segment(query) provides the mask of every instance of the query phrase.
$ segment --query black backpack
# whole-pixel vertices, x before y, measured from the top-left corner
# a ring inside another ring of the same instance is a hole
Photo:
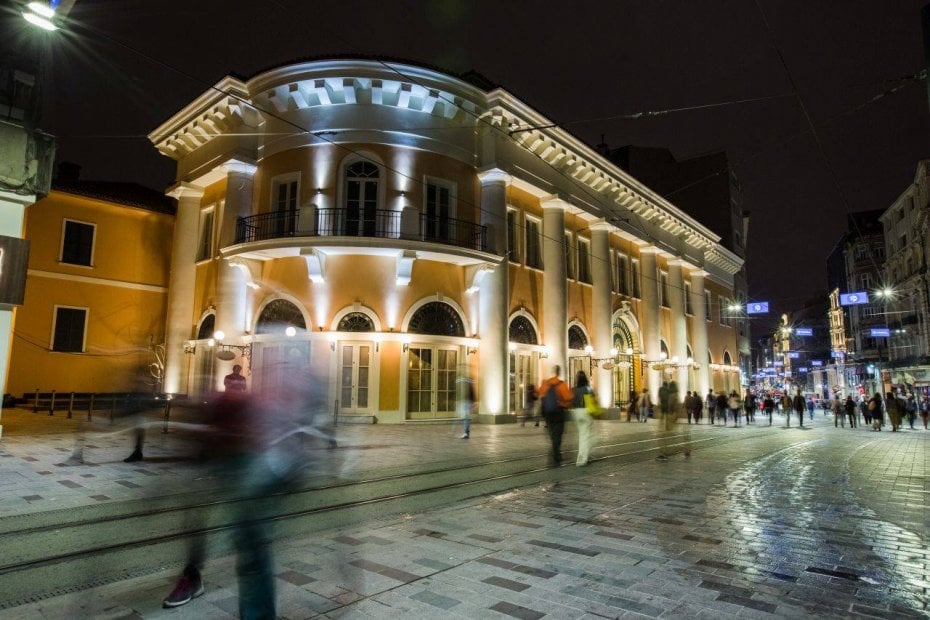
[[[548,385],[550,386],[541,400],[541,414],[547,419],[552,419],[563,415],[563,410],[558,401],[558,397],[556,391],[557,386],[563,382],[560,382]]]

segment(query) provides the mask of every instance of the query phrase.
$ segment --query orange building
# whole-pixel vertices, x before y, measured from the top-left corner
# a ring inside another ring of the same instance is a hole
[[[6,391],[19,397],[34,390],[68,392],[104,392],[138,390],[141,380],[154,386],[157,380],[149,366],[156,362],[157,345],[163,345],[171,237],[174,218],[174,201],[157,192],[134,184],[78,181],[73,167],[61,166],[71,175],[57,179],[48,195],[26,209],[25,236],[31,242],[24,304],[15,311],[10,368]]]
[[[337,413],[386,423],[453,416],[455,375],[466,371],[477,379],[481,421],[509,421],[521,409],[526,384],[537,383],[558,363],[566,374],[589,370],[603,406],[622,406],[643,385],[657,393],[662,377],[677,379],[681,390],[739,389],[736,335],[727,307],[734,302],[733,278],[743,262],[720,244],[718,236],[502,88],[413,65],[366,60],[330,60],[283,66],[242,81],[228,76],[157,128],[149,137],[159,151],[177,162],[177,182],[168,192],[179,201],[173,248],[168,313],[166,392],[197,393],[218,389],[233,363],[245,365],[252,389],[275,387],[274,361],[289,351],[299,351],[308,377],[325,377],[320,387]]]

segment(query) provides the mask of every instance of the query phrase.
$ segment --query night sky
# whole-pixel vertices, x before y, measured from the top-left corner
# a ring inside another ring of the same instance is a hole
[[[81,25],[71,32],[55,32],[42,47],[43,129],[57,136],[59,158],[83,165],[83,178],[138,182],[161,190],[173,182],[173,162],[159,155],[145,135],[229,72],[245,76],[300,58],[351,53],[406,58],[458,72],[475,69],[593,145],[604,135],[611,148],[629,144],[669,148],[679,158],[726,149],[742,187],[744,208],[751,211],[748,268],[751,299],[772,301],[775,311],[790,309],[826,289],[825,258],[845,228],[845,212],[885,208],[912,182],[918,160],[929,156],[930,119],[925,81],[903,79],[924,69],[920,10],[927,0],[701,0],[612,0],[603,2],[350,0],[329,1],[266,0],[257,2],[78,0],[69,16]],[[5,46],[29,55],[36,35],[9,4],[0,24]],[[765,100],[631,119],[609,117],[758,98]],[[816,131],[816,139],[802,108],[802,100]]]

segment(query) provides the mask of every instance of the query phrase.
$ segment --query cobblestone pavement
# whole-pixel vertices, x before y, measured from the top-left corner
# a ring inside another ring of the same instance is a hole
[[[649,458],[628,465],[596,460],[580,477],[537,484],[420,513],[396,516],[277,545],[278,616],[285,618],[443,618],[788,617],[926,617],[930,611],[930,512],[927,508],[930,432],[906,430],[898,433],[833,428],[832,419],[818,413],[812,429],[765,427],[761,434],[750,429],[694,429],[706,433],[746,434],[741,440],[717,443],[663,463]],[[205,573],[206,594],[180,609],[162,610],[159,603],[171,588],[178,568],[0,612],[0,618],[236,618],[235,561],[227,557],[209,561]],[[505,454],[516,446],[545,446],[539,429],[475,426],[470,441],[454,440],[447,429],[432,427],[366,427],[349,431],[357,445],[391,446],[391,450],[367,449],[368,466]],[[638,424],[598,422],[598,440],[641,431]],[[0,464],[21,460],[25,445],[14,436],[4,436]],[[42,441],[38,467],[68,451]],[[125,440],[102,452],[126,448]]]

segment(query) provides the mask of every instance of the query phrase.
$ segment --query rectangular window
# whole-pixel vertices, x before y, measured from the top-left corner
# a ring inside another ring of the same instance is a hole
[[[706,290],[704,294],[705,298],[705,318],[708,322],[712,319],[711,302],[711,292]]]
[[[872,283],[871,273],[861,273],[860,276],[860,286],[862,290],[867,290],[871,289]]]
[[[55,320],[53,330],[52,350],[59,352],[83,352],[87,310],[79,308],[55,307]]]
[[[633,258],[631,262],[632,268],[632,276],[631,280],[632,288],[632,297],[639,299],[640,297],[641,284],[640,279],[641,274],[640,271],[640,265],[639,260]]]
[[[685,282],[685,289],[684,294],[685,296],[684,301],[685,301],[684,305],[686,314],[691,315],[693,314],[692,304],[691,297],[691,286],[690,282]]]
[[[60,261],[63,263],[86,266],[92,266],[92,259],[95,229],[95,225],[71,220],[64,220],[63,234]]]
[[[201,212],[200,230],[197,257],[197,261],[207,260],[213,256],[214,215],[214,209],[210,208]]]
[[[519,251],[517,245],[517,220],[518,212],[512,209],[508,209],[507,214],[507,252],[508,260],[512,262],[519,262]]]
[[[590,284],[592,282],[590,256],[590,241],[579,237],[577,240],[577,272],[579,281]]]
[[[723,297],[721,295],[718,299],[718,318],[720,325],[727,325],[727,318],[725,309],[728,304],[727,300]]]
[[[538,269],[542,268],[540,240],[540,234],[541,224],[540,220],[527,216],[525,219],[525,252],[526,256],[525,261],[526,266]]]
[[[660,285],[659,290],[660,300],[660,306],[665,307],[669,307],[670,299],[668,273],[660,271]]]
[[[454,235],[458,232],[454,225],[450,227],[450,218],[453,218],[454,185],[448,181],[429,178],[427,182],[426,203],[426,213],[429,236],[435,239],[449,239],[450,235]],[[372,203],[371,213],[366,213],[366,217],[374,220],[376,203]],[[465,241],[464,239],[455,239],[456,242]]]
[[[274,211],[278,212],[285,211],[292,211],[297,209],[297,191],[298,183],[295,179],[291,181],[281,181],[275,182],[274,195]]]
[[[565,265],[566,279],[575,279],[575,273],[573,267],[573,245],[571,235],[570,233],[565,233],[564,238],[564,247]]]
[[[624,295],[630,295],[629,283],[628,266],[629,258],[625,255],[617,253],[617,272],[618,292]]]
[[[611,283],[611,291],[615,293],[619,292],[618,285],[619,287],[618,276],[616,269],[617,262],[616,261],[616,254],[615,250],[611,248],[609,251],[609,256],[608,261]]]

